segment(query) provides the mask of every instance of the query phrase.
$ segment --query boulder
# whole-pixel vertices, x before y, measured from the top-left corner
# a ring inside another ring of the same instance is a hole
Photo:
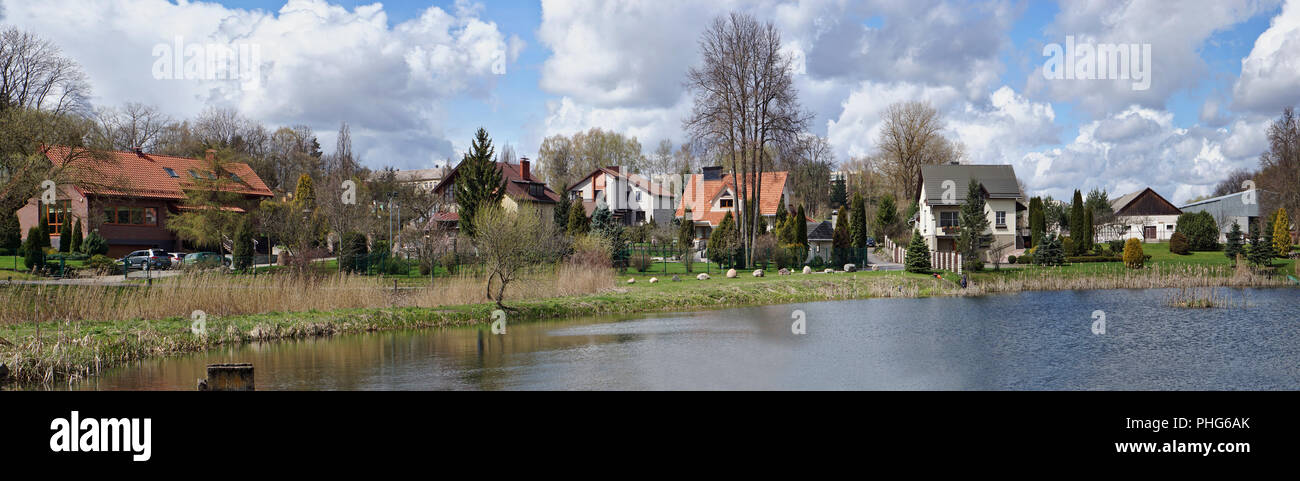
[[[823,273],[828,274],[832,274],[836,271],[832,270],[834,269],[828,268],[824,270]]]
[[[845,264],[843,268],[844,273],[845,272],[856,272],[857,268],[855,264]]]
[[[810,266],[804,266],[803,271],[804,274],[810,274],[813,272]]]
[[[635,284],[636,280],[633,278],[629,278],[626,283],[629,284]]]
[[[706,280],[710,279],[709,275],[705,273],[700,273],[702,274],[697,275],[697,280],[703,281]]]
[[[764,277],[765,273],[762,269],[758,269],[754,271],[753,272],[753,277],[760,277],[758,278]]]
[[[726,273],[726,278],[736,278],[738,274],[736,270],[734,269],[729,269]]]
[[[648,282],[651,284],[657,283],[659,280],[655,277],[651,277]]]
[[[791,275],[791,271],[789,269],[785,268],[781,268],[780,270],[779,268],[778,275],[781,276],[786,276]]]
[[[674,275],[671,280],[673,282],[681,282],[680,276]]]

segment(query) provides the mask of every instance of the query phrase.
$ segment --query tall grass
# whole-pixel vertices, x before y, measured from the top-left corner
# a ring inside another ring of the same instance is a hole
[[[1086,290],[1134,288],[1139,289],[1227,287],[1268,287],[1285,285],[1285,278],[1281,276],[1272,276],[1230,266],[1211,266],[1187,264],[1157,265],[1144,269],[1100,270],[1076,275],[1063,275],[1052,268],[1038,269],[1026,269],[1011,275],[991,276],[973,284],[972,288],[977,292],[1010,292],[1044,290]]]
[[[432,287],[396,288],[385,279],[353,275],[309,275],[288,273],[255,277],[199,272],[185,274],[143,287],[14,285],[0,288],[0,324],[59,321],[110,321],[144,319],[188,318],[195,309],[216,316],[391,307],[418,307],[431,308],[487,302],[484,277],[470,273],[434,280]],[[557,266],[538,266],[507,288],[505,301],[598,293],[615,287],[615,277],[612,270],[562,264]]]

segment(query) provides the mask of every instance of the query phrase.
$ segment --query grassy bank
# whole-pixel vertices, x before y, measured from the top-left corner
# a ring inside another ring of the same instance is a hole
[[[247,342],[398,329],[449,327],[489,323],[495,306],[483,302],[482,280],[470,278],[444,282],[440,287],[392,291],[391,281],[333,276],[309,279],[276,277],[220,276],[216,278],[184,278],[146,288],[39,287],[0,291],[10,302],[0,309],[0,336],[12,344],[0,343],[0,361],[10,366],[11,377],[22,383],[52,383],[81,379],[124,362],[206,350],[217,346]],[[683,276],[679,283],[664,279],[650,284],[650,274],[615,277],[609,270],[598,273],[565,271],[540,274],[510,289],[508,322],[600,315],[685,311],[753,305],[890,297],[960,296],[1031,290],[1238,286],[1249,287],[1286,285],[1285,276],[1262,276],[1224,266],[1158,265],[1144,270],[1097,271],[1091,274],[1064,273],[1063,268],[1038,268],[974,274],[967,289],[960,288],[951,274],[942,279],[903,272],[870,272],[753,277],[748,270],[733,280],[716,274],[706,282]],[[191,333],[190,309],[202,309],[208,314],[205,335]],[[66,304],[58,309],[48,307],[53,303]]]

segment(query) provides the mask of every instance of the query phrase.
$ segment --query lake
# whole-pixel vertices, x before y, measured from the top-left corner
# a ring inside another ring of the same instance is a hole
[[[193,390],[207,363],[253,362],[258,390],[738,390],[802,389],[819,390],[1300,390],[1300,289],[1219,289],[1235,307],[1206,309],[1178,309],[1167,305],[1169,290],[1055,291],[963,298],[877,299],[754,307],[696,312],[509,324],[505,335],[493,335],[488,327],[388,332],[242,345],[196,355],[138,362],[109,370],[72,388],[111,390]],[[1094,334],[1094,311],[1105,313],[1105,334]],[[806,334],[792,334],[793,316],[802,312]]]

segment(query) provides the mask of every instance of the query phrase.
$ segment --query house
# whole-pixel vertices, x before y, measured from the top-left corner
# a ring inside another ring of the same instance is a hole
[[[960,208],[970,194],[967,190],[972,178],[980,183],[981,191],[975,194],[983,196],[989,229],[986,233],[994,236],[989,252],[1004,252],[1024,248],[1028,234],[1026,226],[1019,225],[1020,212],[1028,210],[1013,168],[1009,165],[967,165],[946,164],[922,166],[920,175],[917,201],[919,208],[917,216],[913,218],[914,226],[926,242],[932,252],[956,252],[956,242],[960,227]]]
[[[1271,192],[1259,190],[1248,190],[1240,192],[1190,203],[1178,208],[1184,212],[1208,212],[1213,216],[1221,232],[1220,242],[1227,242],[1227,233],[1231,231],[1234,223],[1238,224],[1243,233],[1248,233],[1251,225],[1258,225],[1261,215],[1260,196],[1265,195],[1272,196]]]
[[[684,179],[684,186],[681,201],[675,212],[675,217],[685,219],[688,215],[695,228],[695,248],[703,250],[711,233],[721,222],[727,212],[732,212],[733,218],[737,216],[737,187],[733,174],[723,174],[722,167],[703,167],[700,174],[693,174]],[[757,203],[758,212],[765,220],[769,230],[775,226],[775,218],[779,208],[790,209],[789,200],[791,196],[791,186],[787,183],[788,172],[763,172],[760,178],[760,193],[758,198],[750,200]]]
[[[413,186],[420,191],[430,192],[438,185],[451,169],[448,167],[438,167],[434,168],[410,170],[399,170],[394,173],[394,177],[398,183]],[[383,173],[380,170],[376,175]]]
[[[625,168],[614,166],[597,169],[565,189],[571,200],[581,202],[588,217],[602,204],[608,207],[617,222],[629,226],[644,224],[653,219],[658,224],[663,225],[671,222],[677,206],[677,200],[672,183],[655,181],[640,175],[628,173]]]
[[[1141,239],[1145,242],[1156,242],[1169,240],[1175,231],[1177,220],[1182,211],[1149,187],[1142,190],[1122,196],[1110,202],[1115,219],[1110,223],[1096,228],[1097,240],[1102,242],[1135,238]]]
[[[827,263],[832,262],[834,223],[831,221],[822,221],[820,222],[807,222],[807,230],[808,234],[807,239],[809,247],[809,257],[804,262],[810,261],[815,257],[820,258]]]
[[[208,150],[203,159],[146,154],[142,150],[103,152],[89,156],[66,147],[53,147],[45,155],[56,166],[64,166],[69,174],[70,182],[56,186],[56,202],[48,205],[35,198],[19,209],[18,214],[23,234],[36,225],[40,215],[46,216],[50,225],[52,246],[59,246],[61,224],[81,219],[83,236],[96,231],[108,241],[109,256],[118,257],[137,249],[158,248],[171,251],[185,248],[177,235],[166,228],[169,218],[187,209],[184,203],[186,192],[195,188],[199,179],[217,180],[219,174],[211,170],[216,161],[214,150]],[[245,213],[263,200],[273,197],[273,193],[246,163],[220,163],[222,174],[231,181],[228,188],[241,199],[225,209]],[[70,158],[75,164],[67,167]]]
[[[529,158],[521,158],[518,164],[499,162],[494,163],[497,169],[501,173],[506,189],[501,201],[501,206],[510,211],[517,211],[520,205],[526,204],[535,206],[546,219],[552,219],[554,209],[560,198],[558,194],[532,175]],[[436,195],[442,196],[445,200],[443,210],[434,214],[433,222],[454,229],[460,219],[455,201],[455,185],[462,162],[431,190]]]

